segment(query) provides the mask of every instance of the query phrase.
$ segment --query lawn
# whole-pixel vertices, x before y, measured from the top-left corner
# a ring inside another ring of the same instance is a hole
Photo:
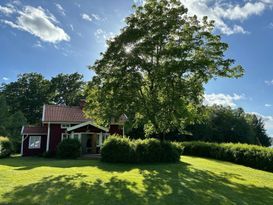
[[[273,173],[265,172],[226,162],[193,157],[183,156],[181,162],[176,164],[156,164],[152,165],[146,164],[139,165],[123,164],[109,164],[94,160],[54,160],[39,158],[24,158],[16,157],[8,159],[0,159],[0,205],[22,205],[57,205],[62,204],[69,205],[112,204],[126,205],[155,204],[185,204],[189,205],[202,204],[238,204],[242,205],[251,204],[273,204]]]

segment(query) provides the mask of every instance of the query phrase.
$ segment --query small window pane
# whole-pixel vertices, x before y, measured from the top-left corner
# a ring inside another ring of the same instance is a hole
[[[70,137],[70,134],[64,133],[62,135],[62,140],[67,139],[71,138]]]
[[[39,149],[41,146],[41,136],[30,136],[29,139],[29,148],[32,149]]]

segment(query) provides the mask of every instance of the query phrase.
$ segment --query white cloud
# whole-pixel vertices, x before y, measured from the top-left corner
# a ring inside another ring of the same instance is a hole
[[[265,107],[272,107],[272,104],[265,104]]]
[[[83,19],[91,22],[92,20],[91,16],[90,16],[87,14],[84,13],[81,15],[82,19]]]
[[[60,13],[64,16],[66,15],[65,12],[64,8],[59,4],[57,2],[55,5]]]
[[[71,23],[70,26],[70,27],[72,31],[74,31],[74,27]]]
[[[57,43],[61,41],[68,41],[70,40],[70,36],[61,28],[56,25],[57,21],[55,17],[51,14],[47,12],[41,7],[36,8],[31,6],[25,6],[23,10],[22,11],[18,11],[18,15],[15,22],[14,22],[7,20],[1,20],[1,22],[10,26],[17,29],[28,32],[38,37],[43,41],[53,43]]]
[[[2,13],[6,15],[8,15],[12,14],[16,11],[12,5],[5,6],[1,6],[0,4],[0,13]]]
[[[268,86],[269,86],[273,85],[273,80],[268,80],[264,81]]]
[[[1,78],[5,81],[8,81],[10,79],[6,77]]]
[[[215,26],[223,33],[229,35],[237,33],[248,33],[242,26],[238,25],[238,21],[243,21],[254,15],[260,15],[263,11],[267,9],[271,9],[273,5],[273,0],[258,0],[254,1],[246,0],[241,3],[241,4],[222,1],[220,0],[180,0],[189,10],[189,14],[192,15],[196,14],[199,17],[208,16],[210,20],[215,20]],[[227,22],[228,19],[229,25]]]
[[[99,15],[95,14],[91,14],[91,15],[94,19],[99,21],[100,19],[101,21],[101,17]]]
[[[32,46],[38,48],[43,48],[43,47],[40,41],[38,41]]]
[[[114,33],[110,32],[107,32],[101,29],[97,29],[94,34],[97,39],[101,39],[106,40],[114,36]]]
[[[94,20],[99,21],[103,19],[98,15],[93,13],[90,15],[89,15],[85,13],[84,13],[82,14],[81,15],[82,19],[84,19],[84,20],[92,22]]]
[[[236,107],[236,105],[235,101],[241,100],[245,98],[244,95],[232,94],[234,95],[226,95],[222,93],[217,94],[213,93],[211,94],[205,94],[204,97],[204,105],[209,105],[207,106],[216,105],[221,105],[225,106]]]

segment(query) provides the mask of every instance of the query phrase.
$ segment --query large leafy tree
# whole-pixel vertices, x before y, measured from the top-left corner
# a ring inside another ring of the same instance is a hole
[[[20,150],[21,137],[21,133],[22,124],[23,126],[26,122],[26,119],[23,114],[22,112],[18,111],[13,114],[10,113],[10,107],[12,107],[7,105],[7,104],[4,96],[0,95],[0,111],[1,109],[0,116],[0,136],[6,136],[10,138],[13,143],[15,150],[18,151]]]
[[[270,146],[271,144],[270,137],[267,135],[266,130],[264,127],[264,122],[262,118],[255,116],[257,115],[252,114],[248,114],[248,116],[249,122],[253,130],[254,134],[254,135],[256,138],[257,143],[263,146]]]
[[[2,87],[2,95],[4,95],[8,104],[10,107],[10,113],[16,113],[17,111],[21,111],[27,119],[29,123],[35,123],[40,121],[42,113],[42,108],[43,104],[48,103],[50,99],[51,95],[50,86],[50,81],[46,80],[41,74],[35,73],[26,73],[18,76],[17,81],[6,84]]]
[[[83,80],[83,75],[80,74],[76,72],[77,73],[67,74],[59,74],[51,79],[51,89],[54,93],[55,92],[53,96],[52,101],[57,104],[63,104],[71,106],[74,105],[79,105],[80,100],[83,96],[83,88],[85,84]]]
[[[232,67],[234,59],[225,58],[224,53],[229,46],[222,42],[220,36],[213,33],[214,23],[205,17],[200,22],[196,16],[188,16],[186,8],[177,0],[147,0],[144,5],[136,8],[134,13],[126,19],[126,26],[122,29],[120,34],[108,42],[108,48],[91,68],[96,74],[90,85],[88,104],[89,115],[98,120],[105,121],[111,116],[117,117],[122,113],[126,113],[129,117],[129,121],[137,123],[144,123],[146,133],[166,133],[176,128],[182,128],[191,121],[198,110],[198,106],[202,100],[205,85],[210,79],[218,77],[239,77],[244,74],[241,66]]]

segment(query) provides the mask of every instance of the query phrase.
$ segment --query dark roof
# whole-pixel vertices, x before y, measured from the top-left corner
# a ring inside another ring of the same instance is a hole
[[[25,126],[27,127],[23,127],[22,132],[22,134],[43,134],[47,135],[47,127],[43,126],[34,126],[36,127],[32,126]]]
[[[43,116],[42,121],[45,122],[81,122],[90,121],[90,119],[86,118],[80,106],[74,106],[56,105],[44,105]]]

